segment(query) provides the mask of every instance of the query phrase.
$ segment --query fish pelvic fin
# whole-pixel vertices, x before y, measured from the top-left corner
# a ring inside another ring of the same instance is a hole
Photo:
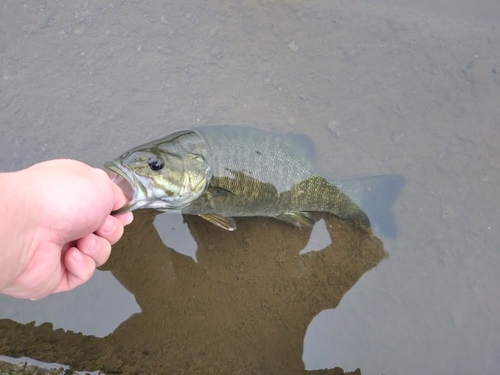
[[[311,228],[315,223],[311,213],[307,212],[286,212],[276,216],[277,219],[284,221],[293,225],[297,227],[304,227]]]
[[[229,231],[233,231],[237,228],[234,218],[230,217],[225,217],[215,214],[201,214],[197,215],[217,226]]]

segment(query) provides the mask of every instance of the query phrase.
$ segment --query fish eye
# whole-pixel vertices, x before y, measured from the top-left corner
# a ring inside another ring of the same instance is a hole
[[[163,161],[161,161],[158,157],[154,156],[154,157],[149,158],[148,163],[149,168],[154,171],[161,171],[159,170],[163,169],[164,165]]]

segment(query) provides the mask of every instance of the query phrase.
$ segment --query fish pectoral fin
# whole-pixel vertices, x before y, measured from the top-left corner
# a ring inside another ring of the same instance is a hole
[[[199,216],[208,221],[226,230],[230,231],[234,231],[236,228],[236,224],[235,220],[231,217],[224,217],[219,215],[213,214],[200,214],[197,216]]]
[[[313,218],[311,213],[307,212],[286,212],[276,216],[276,218],[294,225],[298,227],[304,226],[309,228],[313,226],[315,222]]]
[[[212,199],[218,196],[235,195],[233,192],[224,188],[216,186],[209,186],[205,193],[208,199]]]

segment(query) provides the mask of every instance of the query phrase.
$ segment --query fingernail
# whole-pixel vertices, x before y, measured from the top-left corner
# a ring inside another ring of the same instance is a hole
[[[102,231],[108,233],[113,232],[115,228],[115,225],[113,221],[109,219],[108,218],[102,228]]]
[[[125,218],[125,222],[124,225],[128,225],[132,223],[134,216],[133,218],[133,214],[132,212],[128,212],[124,214],[123,213],[123,218]]]
[[[95,250],[97,246],[97,242],[95,237],[92,235],[90,236],[89,236],[86,248],[88,252],[89,251],[93,251]]]
[[[72,256],[73,260],[77,262],[78,262],[82,261],[83,257],[82,253],[78,250],[74,250]]]

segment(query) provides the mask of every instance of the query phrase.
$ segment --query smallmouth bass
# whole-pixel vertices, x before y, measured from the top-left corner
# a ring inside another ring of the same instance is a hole
[[[390,208],[404,183],[404,177],[399,175],[384,175],[341,181],[328,180],[316,173],[311,161],[313,142],[304,134],[276,134],[250,128],[234,126],[207,126],[189,130],[179,131],[162,138],[131,149],[112,161],[104,163],[109,175],[122,189],[131,201],[114,213],[119,213],[140,209],[154,209],[162,211],[197,215],[226,230],[236,230],[234,217],[251,216],[273,217],[300,226],[313,226],[312,212],[326,212],[346,220],[359,223],[369,228],[372,220],[376,222],[382,235],[395,236],[396,224]]]

